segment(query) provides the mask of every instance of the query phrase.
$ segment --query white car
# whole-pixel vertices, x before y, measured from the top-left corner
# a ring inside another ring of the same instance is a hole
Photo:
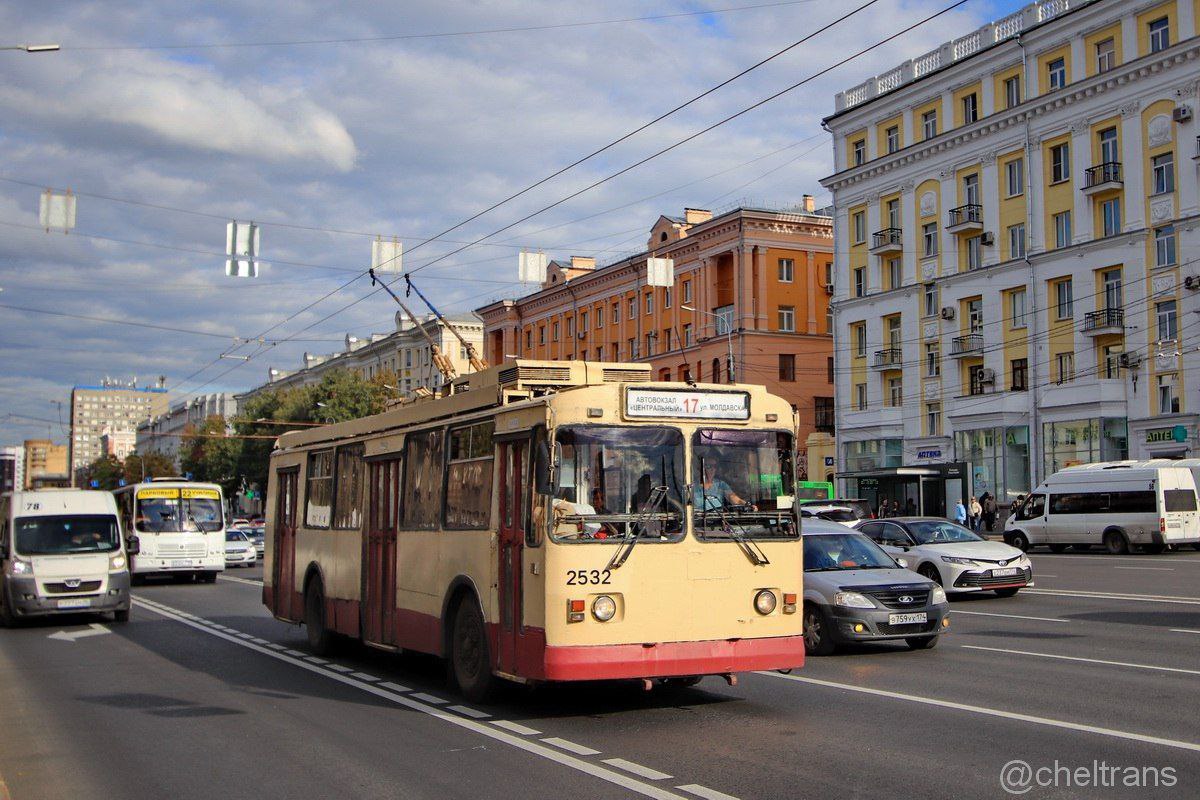
[[[983,539],[963,526],[943,519],[923,517],[902,517],[877,520],[861,520],[853,526],[875,541],[893,557],[904,557],[911,569],[941,584],[947,593],[994,591],[998,596],[1009,597],[1033,583],[1032,565],[1025,553],[1013,546]]]
[[[227,567],[243,565],[248,566],[254,566],[257,561],[257,553],[253,542],[242,532],[235,530],[226,531],[225,562]]]

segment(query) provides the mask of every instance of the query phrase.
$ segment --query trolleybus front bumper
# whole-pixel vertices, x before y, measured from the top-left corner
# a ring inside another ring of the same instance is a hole
[[[804,641],[802,636],[795,636],[707,641],[585,646],[547,646],[544,655],[545,679],[557,681],[626,679],[728,674],[741,672],[798,668],[804,663]]]

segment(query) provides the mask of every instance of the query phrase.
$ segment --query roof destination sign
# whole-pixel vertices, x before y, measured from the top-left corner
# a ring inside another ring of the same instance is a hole
[[[748,392],[721,392],[641,388],[629,387],[626,391],[626,416],[630,418],[678,418],[732,420],[748,420],[750,415],[750,397]]]

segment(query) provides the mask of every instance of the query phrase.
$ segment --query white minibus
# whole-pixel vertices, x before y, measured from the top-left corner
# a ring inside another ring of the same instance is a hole
[[[149,574],[172,574],[211,583],[225,567],[225,532],[222,490],[218,484],[192,482],[177,478],[156,478],[151,481],[121,488],[114,493],[125,527],[138,535],[141,552],[132,560],[131,573],[135,582]]]
[[[0,624],[6,627],[25,618],[62,613],[111,612],[116,622],[128,621],[130,606],[128,555],[137,552],[137,539],[124,541],[113,496],[107,492],[59,489],[11,492],[0,495]]]
[[[1195,479],[1189,469],[1178,466],[1147,466],[1145,462],[1115,462],[1104,464],[1088,464],[1064,469],[1047,478],[1005,522],[1004,541],[1023,550],[1045,544],[1054,552],[1060,552],[1068,546],[1084,549],[1102,544],[1109,553],[1126,553],[1135,548],[1152,553],[1162,552],[1166,547],[1200,542],[1200,517]]]

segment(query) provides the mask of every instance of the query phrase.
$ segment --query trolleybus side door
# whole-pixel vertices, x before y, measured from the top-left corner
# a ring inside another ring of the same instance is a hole
[[[512,674],[517,674],[517,660],[522,632],[522,557],[526,533],[525,528],[527,515],[525,507],[528,497],[526,474],[529,444],[527,440],[511,440],[500,443],[500,516],[498,528],[499,578],[499,601],[498,666],[500,671]]]
[[[296,509],[298,480],[298,468],[277,471],[277,490],[275,515],[273,581],[275,596],[274,614],[291,619],[301,619],[301,602],[294,591]]]
[[[399,514],[401,459],[395,458],[370,462],[368,512],[363,563],[365,572],[364,595],[366,642],[393,647],[396,642],[395,620],[397,571],[397,530]]]

